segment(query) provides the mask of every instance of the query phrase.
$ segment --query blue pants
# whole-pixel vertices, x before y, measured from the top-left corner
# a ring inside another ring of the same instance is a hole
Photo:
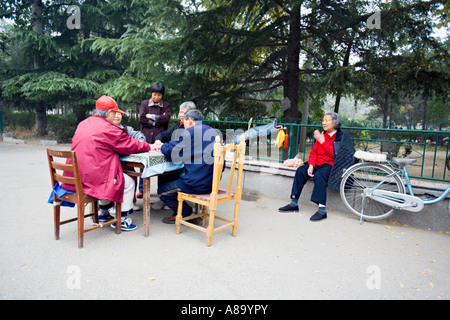
[[[319,166],[317,165],[315,166],[313,171],[314,177],[314,186],[311,197],[311,201],[320,204],[326,205],[327,190],[328,180],[331,170],[332,166],[328,164],[324,164]],[[291,194],[291,198],[296,198],[298,201],[303,188],[307,181],[311,178],[307,172],[309,166],[307,162],[302,166],[297,168],[292,188]]]
[[[169,208],[173,210],[176,215],[178,208],[178,191],[181,191],[177,184],[177,180],[179,176],[179,172],[177,176],[176,174],[165,176],[164,181],[158,184],[158,193],[161,199]],[[191,215],[193,211],[191,207],[185,201],[183,202],[182,215],[183,217],[187,217]]]

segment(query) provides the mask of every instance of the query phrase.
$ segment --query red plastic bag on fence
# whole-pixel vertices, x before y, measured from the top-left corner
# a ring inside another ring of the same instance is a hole
[[[288,132],[286,132],[284,142],[284,149],[288,149],[289,141],[289,136]]]

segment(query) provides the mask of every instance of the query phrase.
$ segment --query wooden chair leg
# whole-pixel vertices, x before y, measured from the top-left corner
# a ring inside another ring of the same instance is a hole
[[[91,213],[93,213],[93,222],[95,223],[99,223],[98,216],[98,201],[94,201],[96,202],[91,202]]]
[[[116,221],[115,232],[116,234],[120,234],[121,232],[121,203],[117,202],[118,203],[115,203],[116,211],[116,215],[117,223]]]
[[[205,227],[206,223],[206,219],[208,211],[207,206],[203,205],[202,208],[202,215],[203,213],[202,220],[202,226]]]
[[[183,200],[179,200],[178,205],[178,207],[176,219],[176,233],[179,234],[181,230],[181,224],[180,222],[182,218],[182,214]]]
[[[54,212],[54,230],[55,240],[58,240],[60,237],[60,205],[55,203],[54,204],[53,208]]]
[[[207,229],[206,228],[207,242],[207,246],[211,246],[212,238],[214,234],[214,228],[215,210],[210,210],[209,219],[209,223]]]
[[[235,203],[234,214],[234,223],[232,231],[232,236],[236,236],[238,224],[239,224],[239,218],[238,220],[239,212],[239,203]]]
[[[78,235],[78,246],[79,248],[83,248],[84,228],[84,203],[80,203],[82,204],[77,204],[77,215]]]
[[[146,177],[148,178],[143,178],[143,218],[144,232],[144,236],[149,236],[150,228],[150,198],[151,182],[150,177]]]

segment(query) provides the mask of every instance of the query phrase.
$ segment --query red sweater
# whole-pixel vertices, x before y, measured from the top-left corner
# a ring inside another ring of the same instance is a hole
[[[308,164],[313,166],[318,165],[322,165],[326,163],[332,165],[334,164],[334,151],[333,142],[336,136],[336,132],[331,136],[326,132],[324,132],[324,136],[325,140],[322,144],[317,141],[315,142],[312,150],[309,157]]]

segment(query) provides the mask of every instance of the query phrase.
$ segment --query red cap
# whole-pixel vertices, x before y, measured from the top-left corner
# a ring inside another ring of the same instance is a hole
[[[104,95],[97,99],[96,104],[96,109],[99,110],[103,110],[107,111],[110,110],[124,114],[126,114],[127,113],[119,109],[117,104],[115,100],[108,96]]]

